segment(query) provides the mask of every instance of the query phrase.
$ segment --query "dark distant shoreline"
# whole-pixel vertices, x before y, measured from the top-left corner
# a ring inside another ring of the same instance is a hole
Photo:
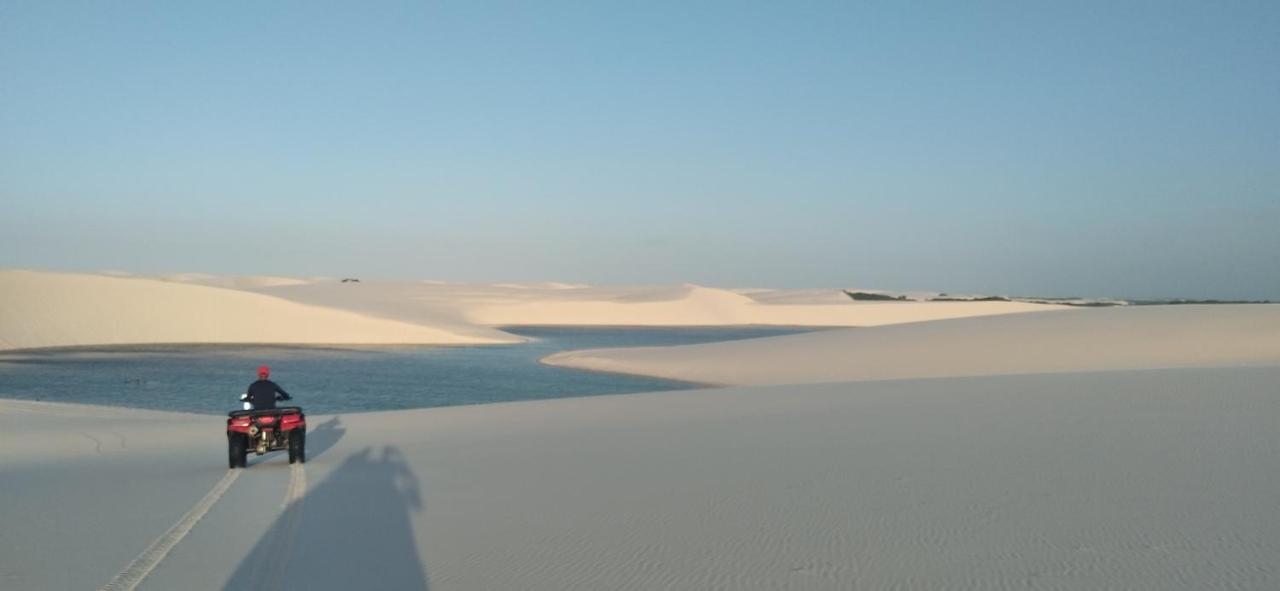
[[[927,301],[932,302],[1012,302],[1059,305],[1079,307],[1100,307],[1170,305],[1271,304],[1280,303],[1272,300],[1238,300],[1177,298],[1157,299],[1118,299],[1071,297],[1043,297],[986,295],[963,296],[952,296],[942,292],[934,297],[922,299],[913,299],[906,296],[887,293],[841,290],[854,301],[911,302]]]

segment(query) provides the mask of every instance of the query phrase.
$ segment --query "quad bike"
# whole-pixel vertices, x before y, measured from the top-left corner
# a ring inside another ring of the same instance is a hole
[[[227,429],[229,464],[230,469],[247,467],[247,455],[251,450],[259,456],[271,451],[287,450],[290,464],[305,462],[305,441],[306,427],[305,416],[301,407],[292,406],[266,410],[243,410],[228,412]]]

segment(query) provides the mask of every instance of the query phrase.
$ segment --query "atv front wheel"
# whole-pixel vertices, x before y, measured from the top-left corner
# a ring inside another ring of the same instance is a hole
[[[305,430],[301,429],[296,429],[290,432],[288,446],[289,464],[300,463],[305,463]]]
[[[228,433],[228,442],[229,468],[234,469],[238,467],[243,468],[247,466],[247,437],[239,433]]]

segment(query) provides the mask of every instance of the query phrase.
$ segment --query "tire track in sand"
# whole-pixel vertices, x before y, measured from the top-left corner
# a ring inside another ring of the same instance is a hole
[[[278,521],[265,535],[260,544],[275,551],[269,560],[264,560],[259,557],[249,557],[254,561],[248,580],[255,581],[258,589],[269,590],[283,589],[287,568],[294,551],[293,546],[301,519],[302,501],[305,496],[307,487],[306,476],[303,464],[292,464],[290,468],[290,479],[282,506],[283,511]]]
[[[190,510],[169,530],[154,542],[99,591],[131,591],[137,588],[145,579],[227,491],[244,469],[231,470]],[[284,554],[267,565],[269,571],[265,589],[281,589],[296,536],[302,507],[301,502],[307,491],[306,475],[302,464],[290,465],[290,478],[283,504],[283,521],[272,531],[268,546],[285,548]],[[257,575],[265,565],[258,563],[254,569],[254,580],[258,580]]]
[[[289,563],[293,555],[305,496],[307,491],[307,481],[303,464],[294,464],[290,466],[291,476],[285,499],[284,521],[278,530],[273,546],[281,549],[282,555],[271,563],[271,569],[266,589],[283,590]]]
[[[131,591],[137,587],[190,531],[223,495],[237,479],[241,471],[233,469],[228,471],[221,480],[176,523],[167,531],[158,538],[118,574],[98,591]]]

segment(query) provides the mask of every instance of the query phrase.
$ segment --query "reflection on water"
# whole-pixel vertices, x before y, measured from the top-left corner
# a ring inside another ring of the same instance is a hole
[[[655,379],[587,372],[541,365],[537,359],[558,351],[589,348],[676,345],[771,336],[800,332],[804,329],[757,327],[711,328],[622,328],[526,327],[507,330],[534,339],[524,344],[463,347],[374,347],[154,346],[0,354],[0,397],[113,405],[221,414],[235,406],[239,395],[253,379],[257,365],[271,365],[274,379],[312,414],[411,408],[690,388],[690,384]]]

